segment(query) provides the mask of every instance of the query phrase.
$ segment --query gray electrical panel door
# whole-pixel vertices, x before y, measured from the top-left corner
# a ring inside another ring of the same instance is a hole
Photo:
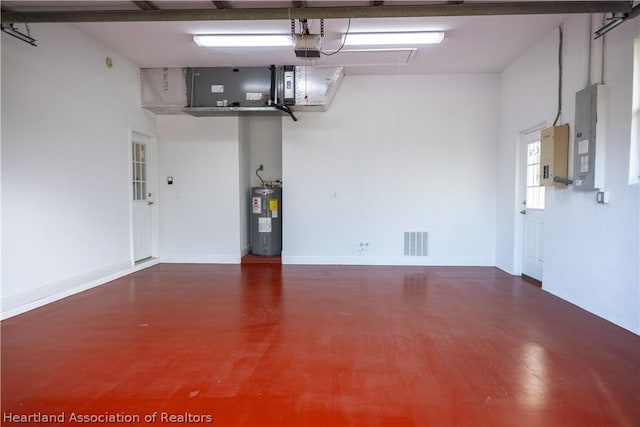
[[[272,256],[281,254],[282,244],[282,205],[281,200],[282,192],[281,188],[277,187],[270,188],[264,187],[252,187],[251,192],[251,254],[258,255]]]
[[[592,85],[576,93],[574,160],[574,190],[594,190],[603,186],[604,168],[604,123],[605,119],[604,96],[604,87],[600,85]]]
[[[189,107],[229,107],[233,106],[246,107],[263,107],[267,105],[271,95],[271,69],[267,67],[241,67],[237,68],[227,67],[198,67],[187,69],[187,94]]]

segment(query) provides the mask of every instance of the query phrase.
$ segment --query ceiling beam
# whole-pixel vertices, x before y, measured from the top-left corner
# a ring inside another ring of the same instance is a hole
[[[409,17],[501,15],[606,13],[631,13],[633,1],[524,1],[492,3],[472,2],[447,4],[398,5],[337,7],[222,9],[170,9],[133,11],[125,10],[101,11],[67,11],[13,12],[3,13],[0,20],[4,23],[77,22],[132,22],[155,21],[253,20],[304,19],[374,18]]]

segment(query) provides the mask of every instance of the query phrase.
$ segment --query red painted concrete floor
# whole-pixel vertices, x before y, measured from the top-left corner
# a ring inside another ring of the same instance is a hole
[[[162,425],[177,424],[229,426],[488,426],[513,427],[640,426],[640,338],[495,268],[355,267],[250,265],[160,265],[2,322],[2,425],[66,425],[89,420],[94,425]]]

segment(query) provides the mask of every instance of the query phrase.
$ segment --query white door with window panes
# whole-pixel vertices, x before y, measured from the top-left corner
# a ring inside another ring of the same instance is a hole
[[[132,140],[132,189],[133,205],[132,219],[133,233],[133,253],[134,263],[152,257],[153,245],[153,238],[152,215],[153,202],[149,184],[149,145],[141,139]]]
[[[522,274],[541,281],[543,273],[543,244],[545,193],[545,187],[540,185],[540,153],[541,143],[540,130],[524,134],[523,143],[523,161],[526,172],[526,177],[523,183],[526,187],[522,193],[526,196],[522,202],[523,228]]]

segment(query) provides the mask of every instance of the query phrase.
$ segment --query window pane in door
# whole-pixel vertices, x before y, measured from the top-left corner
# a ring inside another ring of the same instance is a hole
[[[526,205],[527,209],[544,209],[545,205],[545,188],[540,185],[540,140],[527,143],[527,190]]]

